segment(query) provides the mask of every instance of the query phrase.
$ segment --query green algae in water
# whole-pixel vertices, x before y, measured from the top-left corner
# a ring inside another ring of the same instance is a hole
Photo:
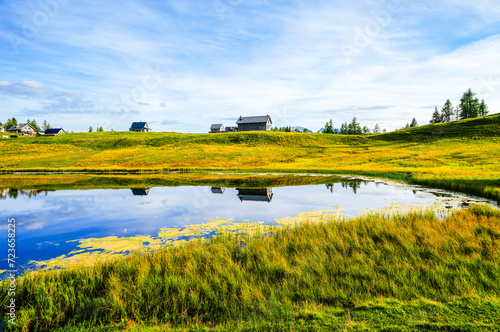
[[[282,227],[290,227],[300,223],[309,222],[326,222],[338,220],[345,220],[352,217],[340,212],[344,209],[340,205],[332,209],[324,209],[300,213],[292,217],[275,218],[273,225],[267,225],[263,222],[243,222],[235,223],[231,218],[217,218],[209,219],[204,223],[187,225],[183,227],[171,228],[162,228],[156,237],[140,235],[129,237],[120,237],[112,236],[101,238],[80,239],[67,242],[79,242],[78,249],[67,254],[49,260],[34,262],[36,266],[44,270],[82,266],[89,266],[98,261],[124,256],[130,252],[145,252],[171,246],[178,246],[193,238],[205,238],[213,234],[222,234],[231,232],[236,235],[252,236],[258,234],[266,234]],[[406,204],[396,201],[384,203],[388,206],[377,209],[369,209],[359,212],[359,215],[375,214],[391,215],[412,212],[420,212],[431,210],[435,211],[442,217],[450,211],[449,207],[457,208],[462,201],[458,198],[437,199],[432,205],[417,202]],[[126,233],[126,228],[121,230]]]

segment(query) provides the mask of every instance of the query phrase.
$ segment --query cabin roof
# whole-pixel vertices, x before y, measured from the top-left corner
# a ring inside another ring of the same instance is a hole
[[[32,128],[34,132],[35,130],[30,124],[26,123],[21,123],[8,129],[8,131],[21,130],[25,127],[28,126]]]
[[[210,128],[211,130],[215,129],[219,129],[224,126],[222,125],[224,124],[212,124]]]
[[[271,202],[273,195],[271,188],[262,188],[260,189],[236,189],[238,190],[238,194],[237,195],[241,202],[242,201],[254,201]]]
[[[131,126],[131,128],[142,128],[147,127],[147,122],[133,122]]]
[[[263,123],[267,123],[268,119],[272,124],[272,121],[269,115],[264,115],[266,116],[258,116],[242,117],[241,115],[236,123],[239,124],[244,124]]]
[[[62,130],[64,129],[60,128],[51,128],[53,129],[49,129],[45,130],[45,133],[48,134],[58,133]]]

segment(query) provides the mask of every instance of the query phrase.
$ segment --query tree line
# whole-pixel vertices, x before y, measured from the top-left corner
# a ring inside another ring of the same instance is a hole
[[[96,132],[104,132],[102,125],[101,127],[97,127],[95,131]],[[90,125],[88,133],[89,132],[93,132],[93,127],[91,126]]]
[[[346,122],[341,125],[340,129],[334,128],[333,122],[332,118],[325,124],[323,133],[334,134],[353,135],[374,134],[385,133],[387,129],[382,129],[377,123],[373,129],[371,129],[367,126],[363,126],[358,122],[355,116],[350,122]],[[286,126],[284,127],[276,127],[272,128],[272,131],[287,132],[292,132],[292,126]],[[307,133],[309,129],[304,128],[303,132]]]
[[[436,107],[429,124],[442,123],[477,117],[483,117],[488,115],[488,107],[483,98],[480,102],[476,95],[470,88],[462,94],[462,97],[458,105],[454,108],[449,98],[440,110]],[[332,118],[325,125],[324,132],[332,134],[357,135],[386,133],[385,129],[381,130],[380,126],[376,124],[372,131],[366,126],[361,127],[355,116],[350,122],[343,123],[339,129],[334,129]],[[406,124],[406,126],[400,129],[404,129],[418,126],[417,118],[413,118],[411,122]]]
[[[434,112],[430,121],[431,124],[448,122],[471,118],[479,117],[480,116],[485,117],[488,113],[488,107],[483,98],[480,102],[479,99],[474,96],[478,95],[469,88],[466,92],[464,92],[460,100],[460,104],[454,107],[449,99],[445,102],[440,112],[436,106]]]
[[[340,129],[335,129],[333,124],[333,120],[331,119],[326,123],[324,129],[324,133],[331,134],[354,135],[378,134],[382,132],[385,133],[387,129],[382,129],[377,123],[372,130],[367,125],[363,126],[357,121],[357,117],[353,117],[353,118],[350,122],[346,122],[342,123]]]

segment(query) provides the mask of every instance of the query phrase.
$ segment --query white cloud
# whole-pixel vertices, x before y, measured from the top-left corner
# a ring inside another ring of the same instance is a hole
[[[66,121],[63,125],[70,130],[87,130],[90,121],[104,123],[115,130],[126,129],[133,120],[159,121],[156,130],[176,130],[188,132],[205,132],[210,123],[245,115],[271,114],[279,125],[301,125],[318,130],[331,116],[337,124],[348,120],[354,116],[372,126],[377,122],[390,129],[402,126],[414,116],[424,124],[433,112],[433,104],[440,106],[446,99],[457,100],[462,92],[471,87],[483,95],[493,113],[500,107],[497,82],[500,77],[500,70],[496,64],[500,38],[496,33],[500,17],[493,1],[480,0],[477,6],[458,0],[448,0],[442,3],[426,1],[416,3],[403,1],[397,11],[390,8],[392,2],[363,2],[321,1],[274,4],[266,1],[224,2],[229,8],[221,19],[211,2],[195,1],[181,5],[177,2],[151,4],[130,0],[110,3],[91,2],[83,12],[77,3],[67,2],[35,36],[19,46],[21,52],[0,54],[0,62],[6,69],[0,83],[0,107],[10,106],[9,112],[25,114],[41,114]],[[4,4],[0,9],[12,26],[29,20],[41,7],[36,4],[25,6]],[[342,45],[357,47],[356,55],[346,58]],[[158,81],[149,80],[152,68],[161,68]],[[360,44],[360,32],[371,35],[367,44]],[[20,32],[5,26],[7,35],[12,36]],[[17,108],[10,108],[13,98],[19,101]],[[91,118],[77,119],[85,114],[91,114]],[[389,11],[389,17],[379,16]]]

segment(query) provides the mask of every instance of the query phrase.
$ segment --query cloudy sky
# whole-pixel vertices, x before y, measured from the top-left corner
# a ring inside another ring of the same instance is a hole
[[[87,131],[89,126],[103,126],[105,130],[127,130],[132,121],[148,121],[155,131],[207,132],[212,122],[233,125],[240,115],[271,115],[275,126],[300,125],[316,131],[331,117],[336,127],[355,116],[363,124],[372,127],[377,123],[389,130],[401,127],[415,117],[420,124],[428,123],[435,106],[441,107],[448,97],[455,105],[465,90],[471,88],[487,101],[491,113],[500,112],[500,7],[495,0],[427,0],[421,1],[399,0],[287,0],[164,0],[160,1],[108,0],[95,1],[53,0],[28,1],[0,0],[0,122],[14,116],[20,121],[35,118],[40,124],[45,119],[55,127],[61,126],[68,131]]]

